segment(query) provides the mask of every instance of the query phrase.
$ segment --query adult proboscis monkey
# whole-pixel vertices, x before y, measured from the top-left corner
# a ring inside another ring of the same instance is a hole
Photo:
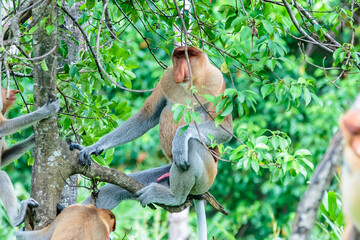
[[[60,213],[50,225],[40,230],[32,231],[18,231],[16,235],[17,240],[109,240],[109,234],[115,230],[116,223],[116,219],[114,215],[110,210],[97,208],[93,205],[79,205],[75,204],[68,207]]]
[[[16,159],[17,159],[34,146],[35,142],[34,134],[23,141],[8,148],[5,141],[4,137],[34,124],[38,121],[49,117],[55,114],[59,109],[59,100],[51,103],[49,102],[42,107],[35,111],[19,117],[11,119],[6,119],[4,116],[6,112],[16,101],[16,94],[20,91],[16,90],[11,90],[9,94],[9,99],[6,99],[7,90],[1,86],[2,108],[0,111],[0,166],[2,167],[11,163]],[[11,224],[14,226],[18,226],[23,222],[25,215],[27,206],[37,207],[38,203],[34,199],[30,198],[21,202],[20,208],[19,212],[17,206],[18,203],[14,188],[9,177],[5,171],[0,171],[0,197],[10,219]]]
[[[344,160],[342,168],[341,186],[343,203],[343,211],[346,218],[346,227],[343,236],[343,240],[356,240],[355,236],[360,232],[360,190],[359,186],[360,180],[360,110],[349,110],[340,120],[340,128],[343,134],[343,137],[345,141],[344,152]]]
[[[207,101],[202,95],[207,94],[214,96],[221,94],[225,89],[225,84],[221,72],[209,62],[207,55],[199,49],[194,47],[188,47],[188,54],[192,73],[193,85],[198,91],[197,95],[201,104],[195,102],[194,110],[200,115],[201,123],[197,126],[193,123],[180,135],[181,130],[186,124],[183,118],[176,124],[173,118],[172,108],[175,103],[186,105],[187,101],[193,99],[189,70],[185,54],[185,47],[179,47],[174,50],[172,57],[173,65],[168,68],[157,86],[139,111],[112,132],[104,136],[93,145],[83,148],[77,145],[71,146],[82,150],[79,152],[80,162],[90,162],[90,154],[99,154],[105,150],[136,139],[159,123],[159,137],[163,152],[173,164],[155,169],[129,175],[148,186],[137,192],[137,198],[143,206],[152,203],[156,203],[174,206],[183,204],[189,194],[198,195],[207,192],[213,183],[217,172],[217,159],[212,155],[207,147],[211,145],[209,134],[213,136],[214,141],[219,144],[227,142],[233,137],[227,132],[232,132],[232,115],[226,116],[222,124],[227,131],[215,125],[213,120],[216,116],[215,106]],[[109,184],[100,190],[97,206],[104,208],[113,208],[122,200],[133,196],[117,186]],[[198,225],[199,239],[206,239],[206,222],[203,201],[198,201],[194,206],[204,214],[198,216]],[[169,172],[169,186],[167,179],[156,179]]]

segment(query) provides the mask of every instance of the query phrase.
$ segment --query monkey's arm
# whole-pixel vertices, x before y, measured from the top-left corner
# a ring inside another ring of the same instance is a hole
[[[141,136],[159,123],[160,115],[162,111],[166,104],[166,100],[161,91],[160,87],[156,87],[154,91],[151,95],[146,101],[141,109],[134,115],[127,120],[113,131],[99,139],[99,141],[92,145],[84,148],[79,152],[79,157],[81,162],[85,165],[85,158],[90,164],[90,155],[93,154],[97,155],[108,149],[131,141]]]
[[[6,119],[0,127],[0,137],[5,137],[3,136],[9,135],[19,130],[27,127],[32,125],[38,121],[43,119],[49,117],[54,114],[59,110],[59,100],[54,101],[50,103],[50,102],[46,103],[44,106],[39,109],[35,111],[19,117],[7,120]]]
[[[190,125],[184,133],[180,135],[181,127],[177,130],[174,138],[172,144],[172,148],[173,162],[179,167],[185,170],[188,169],[189,165],[188,143],[190,139],[196,139],[200,141],[200,142],[204,142],[206,146],[210,146],[212,142],[209,137],[210,134],[214,137],[214,141],[219,144],[225,143],[231,140],[232,136],[227,131],[232,133],[232,120],[230,115],[225,120],[223,124],[224,128],[228,130],[226,131],[223,129],[220,127],[216,127],[214,122],[209,120],[202,123],[198,125],[197,129],[195,125]]]
[[[14,188],[6,172],[4,171],[0,171],[0,197],[5,208],[8,214],[11,223],[14,227],[20,225],[24,220],[27,206],[29,205],[33,207],[37,207],[39,205],[38,204],[34,199],[30,198],[21,202],[21,204],[19,212],[18,213],[17,204],[17,198],[15,194]]]
[[[23,141],[19,143],[14,145],[7,149],[5,149],[2,155],[1,167],[3,167],[9,164],[14,160],[19,158],[27,151],[34,146],[35,142],[35,139],[34,134],[33,134]]]

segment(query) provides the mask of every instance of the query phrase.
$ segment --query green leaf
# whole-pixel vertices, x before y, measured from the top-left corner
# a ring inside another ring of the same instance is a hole
[[[59,25],[63,25],[65,21],[65,19],[64,15],[59,15],[58,18],[58,23]]]
[[[298,86],[298,85],[294,85],[290,88],[290,92],[292,95],[294,100],[295,99],[296,99],[300,97],[302,93],[302,91],[301,87]]]
[[[321,107],[323,107],[323,103],[315,94],[311,93],[312,99],[314,99],[314,101],[318,103]]]
[[[219,126],[222,122],[224,119],[224,117],[220,115],[217,115],[215,119],[215,126],[218,127],[219,127]]]
[[[178,123],[182,116],[185,109],[185,106],[180,104],[174,104],[172,108],[173,116],[175,124],[176,123]]]
[[[78,73],[77,66],[76,65],[72,65],[70,68],[70,69],[69,73],[70,77],[74,78],[74,76]]]
[[[196,123],[200,124],[201,123],[201,119],[199,113],[194,111],[193,113],[192,111],[192,118]]]
[[[191,122],[191,115],[189,111],[187,111],[186,113],[185,111],[184,118],[185,122],[188,124],[192,123]]]
[[[271,35],[273,34],[274,30],[273,26],[269,21],[265,20],[262,21],[265,31],[266,29],[266,32],[270,34]]]
[[[272,84],[265,84],[267,85],[263,85],[261,88],[261,91],[260,89],[263,99],[272,92],[274,88]]]
[[[321,25],[317,24],[315,24],[314,27],[315,31],[319,31],[321,29]]]
[[[184,126],[180,129],[179,135],[181,135],[189,128],[189,124],[188,124]]]
[[[90,10],[95,6],[95,0],[86,0],[86,7],[89,11]]]
[[[252,32],[251,28],[247,26],[245,27],[241,30],[239,35],[240,37],[240,42],[245,42],[249,40],[251,36]]]
[[[223,96],[227,96],[231,98],[235,97],[238,93],[237,89],[232,88],[228,88],[223,92]]]
[[[301,159],[309,168],[313,170],[314,168],[314,167],[313,163],[308,160],[305,158],[301,158]]]
[[[309,90],[307,90],[309,89],[305,87],[303,90],[304,90],[304,98],[306,106],[311,102],[311,94]]]
[[[251,166],[253,170],[254,170],[257,175],[258,173],[260,168],[259,164],[256,160],[252,160],[251,162]]]
[[[306,180],[307,177],[307,172],[305,168],[301,165],[299,167],[299,172],[303,175]]]
[[[41,66],[43,70],[44,71],[48,71],[48,68],[45,60],[44,58],[41,62]]]
[[[73,6],[74,2],[74,0],[68,0],[69,9],[70,8]]]
[[[255,148],[260,149],[270,150],[269,149],[269,148],[266,144],[262,143],[257,143],[259,144],[256,144]]]
[[[224,116],[225,117],[232,113],[233,109],[233,103],[231,102],[229,102],[221,114],[221,116]]]
[[[47,34],[50,35],[51,33],[55,28],[55,26],[53,25],[49,25],[51,26],[47,26],[46,29]]]
[[[328,209],[329,215],[332,220],[334,220],[336,219],[337,205],[336,196],[335,192],[331,191],[329,192],[328,193]]]
[[[209,102],[214,102],[215,97],[211,95],[207,94],[203,95],[203,97]]]
[[[216,106],[216,112],[217,114],[222,110],[225,105],[227,101],[227,99],[223,98],[225,99],[220,100],[220,101]]]
[[[36,26],[32,27],[29,31],[29,34],[32,34],[37,30],[38,26]]]
[[[300,149],[296,151],[295,154],[296,155],[304,156],[305,155],[311,155],[311,152],[307,149]]]

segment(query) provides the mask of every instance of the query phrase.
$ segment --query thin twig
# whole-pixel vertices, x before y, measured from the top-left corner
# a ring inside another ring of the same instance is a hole
[[[149,44],[147,39],[142,33],[135,25],[132,21],[123,10],[117,2],[118,1],[114,1],[115,4],[120,11],[125,17],[127,20],[139,34],[146,43],[149,50],[151,54],[160,66],[164,69],[168,68],[167,67],[166,64],[161,61],[158,60],[152,50]]]
[[[101,31],[102,19],[103,19],[105,14],[105,10],[107,7],[109,0],[106,0],[105,4],[104,5],[103,11],[99,24],[98,32],[97,36],[96,45],[96,61],[98,62],[98,66],[99,66],[101,70],[108,79],[110,81],[115,85],[120,88],[128,91],[141,93],[154,91],[152,90],[154,89],[146,90],[135,90],[124,87],[120,85],[111,78],[111,75],[110,77],[102,66],[99,57],[99,51],[100,35]]]
[[[65,103],[67,111],[69,112],[71,111],[69,105],[68,100],[67,102],[66,96],[61,90],[58,86],[57,89],[62,96],[63,96]],[[78,135],[74,128],[72,121],[70,119],[70,125],[73,132],[75,136],[77,142],[80,143]]]

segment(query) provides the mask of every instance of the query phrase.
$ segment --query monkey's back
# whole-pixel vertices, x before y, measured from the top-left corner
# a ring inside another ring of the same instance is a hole
[[[54,222],[56,224],[55,229],[52,235],[51,240],[109,240],[109,233],[107,230],[105,225],[99,216],[97,210],[95,206],[79,205],[72,205],[67,208],[58,216]]]

